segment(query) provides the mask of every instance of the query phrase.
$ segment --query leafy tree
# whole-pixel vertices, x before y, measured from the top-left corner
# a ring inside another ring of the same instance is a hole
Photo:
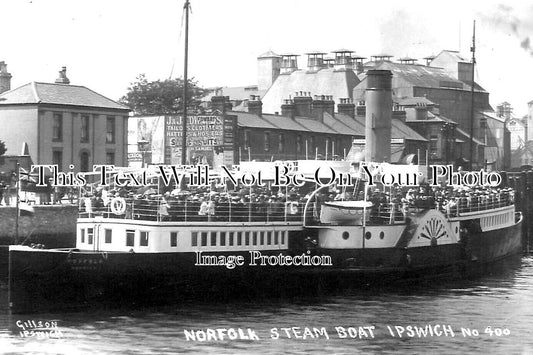
[[[184,83],[183,79],[171,79],[152,81],[148,81],[144,74],[140,74],[130,86],[126,95],[122,97],[119,101],[133,110],[135,114],[142,115],[150,115],[173,114],[177,113],[183,110],[183,91]],[[206,90],[198,86],[196,81],[189,79],[187,94],[187,106],[189,110],[195,111],[199,110],[200,98],[205,94]]]
[[[4,155],[6,153],[7,149],[4,142],[0,140],[0,156]]]

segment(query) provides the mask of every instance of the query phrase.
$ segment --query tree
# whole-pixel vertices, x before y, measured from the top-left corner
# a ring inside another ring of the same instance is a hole
[[[6,153],[7,149],[4,142],[0,140],[0,157]]]
[[[174,114],[183,111],[183,79],[171,79],[152,81],[148,81],[144,74],[140,74],[130,86],[126,95],[122,97],[119,101],[133,110],[136,115],[151,115]],[[196,81],[189,79],[187,94],[187,108],[196,112],[199,108],[200,98],[205,94],[206,90],[198,86]]]

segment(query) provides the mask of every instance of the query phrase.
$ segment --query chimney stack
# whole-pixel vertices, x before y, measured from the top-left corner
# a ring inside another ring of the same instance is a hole
[[[305,54],[308,56],[308,72],[312,72],[310,73],[316,72],[324,68],[324,57],[325,53],[317,51],[315,52],[309,52]]]
[[[7,65],[4,61],[0,61],[0,94],[4,92],[9,91],[11,88],[11,80],[12,76],[7,70]]]
[[[323,115],[325,110],[325,96],[323,95],[314,95],[314,98],[312,102],[312,115],[316,118],[321,121],[323,119]]]
[[[290,74],[298,69],[297,60],[298,55],[292,54],[284,54],[280,56],[282,57],[281,62],[280,74]]]
[[[335,103],[332,95],[327,95],[325,96],[324,107],[324,111],[328,113],[333,117],[334,117],[335,113]]]
[[[295,111],[295,116],[311,117],[311,111],[313,100],[310,92],[299,91],[295,93],[294,101]]]
[[[220,113],[224,114],[226,110],[226,97],[224,96],[212,96],[211,101],[211,108],[214,112],[214,110],[218,110]]]
[[[260,99],[260,96],[256,95],[250,95],[250,98],[248,102],[248,112],[259,116],[262,116],[262,103]]]
[[[354,118],[355,116],[355,105],[353,104],[353,100],[349,98],[342,98],[341,97],[340,102],[337,106],[338,113],[347,115],[348,116]]]
[[[295,117],[295,112],[296,110],[295,105],[291,99],[285,99],[283,104],[281,106],[281,114],[292,119]]]
[[[366,140],[365,157],[365,161],[370,162],[390,162],[391,154],[391,130],[392,104],[392,73],[388,70],[368,70],[367,72],[366,107],[365,134]]]
[[[416,120],[427,120],[428,118],[428,108],[425,104],[419,103],[417,103],[415,107],[416,116]]]
[[[59,71],[59,76],[55,81],[55,83],[62,84],[70,84],[70,81],[66,75],[67,68],[64,66],[63,65],[62,70]]]
[[[352,65],[352,60],[351,53],[353,53],[353,51],[346,49],[338,49],[340,50],[333,51],[333,52],[335,56],[335,68],[334,66],[335,71],[341,71],[352,70],[353,66]]]

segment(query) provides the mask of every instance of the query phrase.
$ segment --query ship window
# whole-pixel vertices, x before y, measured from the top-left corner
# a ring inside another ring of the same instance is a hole
[[[191,235],[191,245],[193,246],[197,246],[198,244],[198,233],[196,232],[192,232]]]
[[[384,239],[384,233],[385,232],[381,231],[379,237],[380,239]]]
[[[93,244],[93,228],[88,228],[87,232],[88,238],[88,244]]]
[[[220,244],[221,246],[225,246],[226,244],[226,232],[220,232]]]
[[[349,232],[346,231],[342,233],[342,238],[346,240],[349,239]]]
[[[260,245],[264,245],[264,236],[265,232],[263,231],[261,231],[260,234]]]
[[[134,230],[126,230],[126,246],[134,246],[134,242],[135,232]]]
[[[365,234],[365,238],[368,240],[371,239],[371,232],[369,231],[368,230]]]
[[[140,246],[148,246],[149,232],[143,231],[141,231],[140,234]]]
[[[238,246],[242,245],[242,232],[237,232],[237,244]]]
[[[112,230],[110,229],[105,229],[105,243],[112,243]]]
[[[247,247],[250,243],[250,232],[245,232],[245,245],[247,245]]]
[[[216,232],[210,232],[210,238],[211,242],[210,245],[212,246],[216,246]]]
[[[80,232],[80,237],[81,241],[79,242],[84,243],[85,243],[85,229],[81,229]]]
[[[270,245],[271,245],[271,233],[273,232],[269,231],[267,233],[267,244]]]
[[[207,232],[201,232],[201,246],[207,246]]]
[[[232,246],[234,245],[234,232],[230,232],[229,235],[229,245]]]
[[[176,232],[171,232],[170,235],[170,246],[173,247],[177,247],[177,237],[178,233]]]
[[[285,244],[285,233],[287,232],[281,232],[281,244]]]
[[[276,231],[274,233],[274,243],[276,246],[279,242],[279,233],[280,232]]]
[[[253,245],[257,245],[257,233],[259,232],[253,232]]]

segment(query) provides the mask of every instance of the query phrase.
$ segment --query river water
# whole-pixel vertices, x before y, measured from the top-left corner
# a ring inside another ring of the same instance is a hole
[[[533,257],[529,256],[495,270],[491,275],[476,279],[401,288],[358,291],[354,290],[326,296],[286,300],[224,303],[211,302],[195,303],[190,301],[184,304],[146,309],[95,309],[87,312],[21,315],[10,315],[7,310],[7,290],[0,290],[0,299],[3,311],[0,315],[0,354],[177,354],[182,353],[257,354],[397,354],[533,354]],[[32,327],[45,327],[46,323],[51,332],[31,333]],[[247,339],[228,339],[229,335],[239,337],[238,328]]]

